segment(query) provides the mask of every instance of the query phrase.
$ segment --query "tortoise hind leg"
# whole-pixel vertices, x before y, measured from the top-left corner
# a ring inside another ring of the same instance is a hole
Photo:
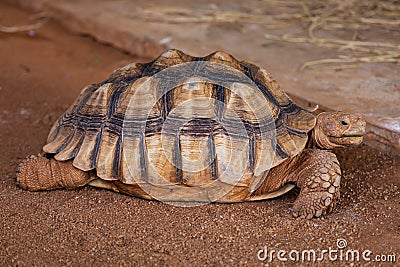
[[[50,159],[40,155],[38,156],[29,156],[20,163],[17,169],[17,180],[21,188],[32,191],[49,190],[60,188],[64,188],[71,189],[83,186],[90,182],[92,180],[96,178],[94,174],[80,170],[74,167],[71,160],[62,162],[54,159]]]
[[[301,189],[300,193],[294,204],[292,213],[294,217],[300,217],[310,219],[314,217],[319,217],[323,214],[331,212],[339,197],[339,192],[341,173],[340,166],[335,154],[324,150],[308,149],[303,151],[296,160],[297,172],[296,179],[294,180]]]

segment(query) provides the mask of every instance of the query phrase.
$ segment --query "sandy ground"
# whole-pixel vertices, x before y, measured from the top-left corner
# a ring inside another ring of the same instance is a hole
[[[74,100],[84,85],[104,79],[114,69],[132,61],[145,61],[149,59],[133,58],[110,47],[97,43],[89,38],[71,34],[51,20],[31,37],[27,33],[11,34],[0,34],[0,151],[0,266],[90,266],[94,265],[111,266],[276,266],[313,265],[311,261],[295,262],[290,260],[288,254],[292,250],[300,251],[314,249],[320,254],[321,250],[336,249],[345,253],[349,250],[360,251],[360,261],[346,261],[345,257],[332,261],[326,256],[319,266],[400,266],[400,158],[363,145],[357,148],[336,150],[343,169],[342,198],[336,210],[324,218],[306,221],[291,218],[289,210],[299,191],[293,191],[275,200],[240,204],[215,204],[191,208],[176,207],[153,201],[138,199],[103,190],[87,187],[77,190],[60,190],[34,193],[21,190],[15,182],[15,169],[19,161],[27,155],[39,153],[52,124]],[[0,2],[0,23],[6,25],[19,24],[26,21],[30,14]],[[271,250],[285,250],[288,261],[280,261],[275,252],[273,262],[258,260],[257,253],[266,246]],[[377,255],[387,260],[391,254],[396,256],[396,262],[368,262],[362,259],[362,254],[367,249],[373,253],[367,256],[373,261]],[[347,240],[347,247],[338,249],[337,239]]]

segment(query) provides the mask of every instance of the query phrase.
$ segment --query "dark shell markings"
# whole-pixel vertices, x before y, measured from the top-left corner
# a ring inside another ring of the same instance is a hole
[[[205,57],[193,57],[176,50],[169,50],[151,62],[130,64],[117,70],[105,81],[85,87],[76,101],[58,120],[51,130],[43,150],[47,153],[54,154],[55,159],[61,161],[72,160],[75,167],[84,171],[95,170],[100,179],[112,181],[117,180],[124,184],[140,187],[139,196],[165,201],[178,201],[183,199],[206,203],[214,201],[231,202],[243,200],[259,186],[271,168],[300,153],[305,148],[308,132],[315,126],[315,116],[297,105],[283,92],[268,72],[249,62],[237,60],[225,52],[216,52]]]

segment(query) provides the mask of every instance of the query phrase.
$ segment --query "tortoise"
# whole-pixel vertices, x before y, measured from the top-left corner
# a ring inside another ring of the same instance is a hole
[[[319,217],[332,211],[339,198],[341,171],[339,163],[332,148],[357,145],[362,142],[366,124],[361,115],[338,111],[315,113],[316,109],[300,107],[283,91],[267,71],[250,62],[237,60],[230,54],[218,51],[204,57],[194,57],[178,50],[170,49],[149,63],[133,63],[116,70],[105,81],[84,87],[77,99],[54,124],[41,154],[25,158],[17,167],[17,181],[21,188],[32,191],[49,190],[60,188],[73,189],[87,185],[108,189],[133,196],[173,203],[202,203],[217,202],[224,203],[263,200],[280,196],[298,185],[300,192],[291,209],[294,217],[308,218]]]

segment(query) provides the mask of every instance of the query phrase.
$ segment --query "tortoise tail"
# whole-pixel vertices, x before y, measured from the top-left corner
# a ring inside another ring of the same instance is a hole
[[[33,191],[50,190],[60,188],[64,188],[71,189],[86,185],[88,183],[96,177],[88,172],[85,172],[74,167],[71,160],[62,162],[54,159],[50,159],[40,155],[36,156],[29,156],[21,162],[17,168],[17,181],[20,187],[26,190]]]

